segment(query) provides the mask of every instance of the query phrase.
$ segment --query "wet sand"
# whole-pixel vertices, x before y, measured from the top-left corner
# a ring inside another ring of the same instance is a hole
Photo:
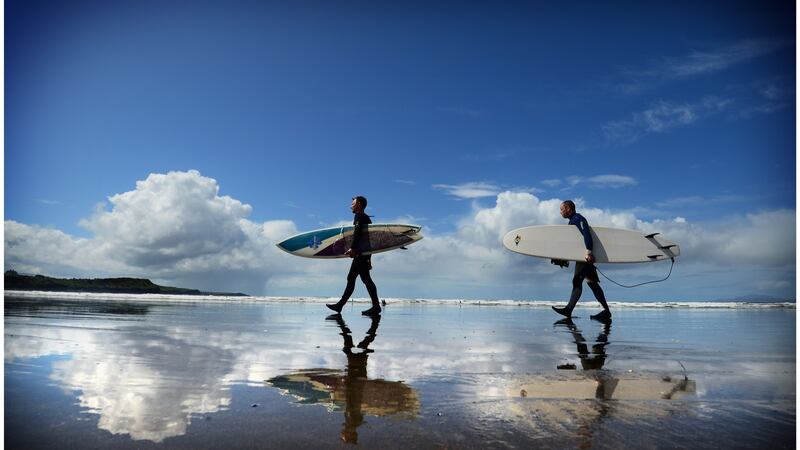
[[[578,309],[573,322],[562,321],[548,308],[405,303],[389,304],[379,321],[359,315],[364,303],[348,306],[340,317],[330,317],[321,302],[168,303],[129,298],[125,300],[16,298],[5,296],[5,443],[8,448],[333,448],[355,444],[367,448],[563,448],[676,447],[793,448],[795,444],[795,308],[763,309],[617,308],[610,326],[588,319],[595,309]]]

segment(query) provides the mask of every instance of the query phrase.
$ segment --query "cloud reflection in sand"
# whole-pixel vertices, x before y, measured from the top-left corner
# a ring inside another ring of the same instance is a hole
[[[63,305],[44,311],[22,313],[11,304],[9,316],[19,319],[6,323],[5,360],[11,361],[57,354],[70,357],[53,363],[51,378],[67,393],[74,393],[80,406],[99,416],[98,427],[114,434],[128,434],[132,439],[160,442],[169,437],[184,435],[194,416],[225,410],[231,403],[231,385],[243,383],[264,387],[264,381],[288,374],[295,378],[303,374],[302,369],[312,367],[329,368],[327,389],[331,391],[333,402],[353,411],[354,392],[360,390],[362,406],[357,414],[381,415],[407,412],[413,415],[419,408],[419,394],[405,383],[383,380],[382,370],[395,374],[399,363],[386,360],[367,377],[366,354],[348,350],[342,358],[341,341],[332,340],[335,324],[320,326],[318,322],[305,329],[292,322],[294,318],[284,318],[284,323],[265,318],[266,325],[250,318],[239,322],[236,317],[222,316],[191,308],[152,308],[144,321],[125,321],[108,314],[84,314],[78,317],[63,310]],[[482,357],[453,361],[441,350],[424,358],[424,364],[407,366],[401,376],[406,382],[425,375],[429,370],[440,371],[471,364]],[[321,373],[304,373],[311,379],[322,379]],[[262,312],[263,308],[251,307],[249,312]],[[355,426],[349,426],[342,432],[355,430]],[[302,340],[292,333],[303,333]]]
[[[5,357],[7,362],[53,355],[65,355],[52,362],[51,378],[85,410],[98,416],[98,428],[136,440],[160,441],[185,434],[196,417],[227,410],[234,404],[232,388],[239,385],[295,395],[302,402],[322,403],[342,418],[342,439],[356,441],[363,416],[419,417],[443,407],[465,415],[456,425],[505,421],[533,433],[552,433],[573,423],[591,428],[602,417],[635,421],[655,415],[648,402],[665,402],[664,393],[672,392],[672,399],[792,399],[794,372],[793,352],[758,355],[749,348],[766,348],[761,341],[741,340],[733,356],[708,351],[726,346],[712,341],[706,346],[671,345],[670,327],[662,327],[656,343],[648,323],[650,313],[637,313],[637,320],[611,330],[593,322],[580,321],[582,331],[565,326],[554,327],[547,314],[510,308],[407,307],[393,309],[380,324],[380,336],[376,339],[378,325],[363,317],[352,318],[348,325],[322,319],[318,305],[290,304],[151,304],[132,308],[66,304],[48,303],[40,299],[15,302],[6,298]],[[703,407],[672,402],[665,410],[698,410]],[[314,388],[310,398],[291,390],[299,385]],[[490,435],[504,429],[488,425],[479,431]],[[698,387],[679,386],[687,375]],[[353,342],[353,336],[366,336],[360,343]],[[701,340],[683,336],[689,343]],[[574,369],[557,369],[571,363]],[[677,359],[687,365],[684,373]],[[685,334],[688,327],[675,327]]]

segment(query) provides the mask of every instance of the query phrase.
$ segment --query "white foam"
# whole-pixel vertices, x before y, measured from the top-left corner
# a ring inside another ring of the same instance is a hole
[[[111,301],[123,301],[145,303],[308,303],[323,304],[337,301],[338,297],[269,296],[225,296],[193,295],[143,294],[30,291],[29,291],[5,291],[4,296],[15,298],[34,298],[72,300]],[[670,308],[705,309],[743,309],[796,308],[795,301],[773,302],[722,302],[700,301],[657,301],[651,302],[620,301],[608,303],[614,309],[639,308],[655,309]],[[566,300],[487,300],[465,299],[429,299],[385,298],[386,304],[450,305],[490,307],[509,307],[548,308],[552,306],[563,306]],[[369,298],[354,298],[355,303],[370,303]],[[591,301],[577,307],[596,308],[596,304]]]

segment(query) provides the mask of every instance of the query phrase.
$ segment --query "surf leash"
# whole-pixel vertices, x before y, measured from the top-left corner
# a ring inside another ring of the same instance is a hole
[[[669,278],[673,269],[675,261],[675,257],[671,258],[671,264],[668,275],[662,279],[648,281],[632,285],[625,285],[617,282],[606,275],[598,268],[596,268],[599,273],[605,278],[609,281],[621,287],[626,288],[633,288],[644,285],[653,283],[662,282]]]

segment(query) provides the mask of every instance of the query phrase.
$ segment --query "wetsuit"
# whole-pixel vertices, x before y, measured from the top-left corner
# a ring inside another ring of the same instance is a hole
[[[370,275],[371,265],[371,255],[365,255],[357,254],[352,260],[351,267],[347,277],[347,284],[339,304],[344,305],[350,297],[354,291],[356,278],[360,277],[366,288],[372,301],[373,307],[380,307],[377,293],[377,289]],[[352,244],[350,248],[355,252],[365,243],[361,241],[369,239],[367,225],[372,223],[368,215],[361,213],[355,214],[353,223],[354,227]]]
[[[603,291],[599,284],[599,279],[596,267],[592,263],[586,262],[576,262],[575,270],[572,282],[573,288],[567,308],[571,312],[579,300],[582,293],[582,285],[585,278],[589,286],[598,302],[600,302],[606,311],[608,308]],[[590,251],[593,249],[593,242],[587,220],[581,214],[575,213],[569,217],[569,224],[577,227],[583,236],[586,249]]]
[[[583,216],[575,212],[569,219],[569,225],[575,225],[583,236],[585,248],[589,251],[593,251],[593,243],[588,222]],[[594,264],[586,262],[577,262],[575,268],[575,277],[581,276],[580,283],[585,278],[590,281],[599,282],[599,279]],[[573,280],[574,285],[575,280]]]

